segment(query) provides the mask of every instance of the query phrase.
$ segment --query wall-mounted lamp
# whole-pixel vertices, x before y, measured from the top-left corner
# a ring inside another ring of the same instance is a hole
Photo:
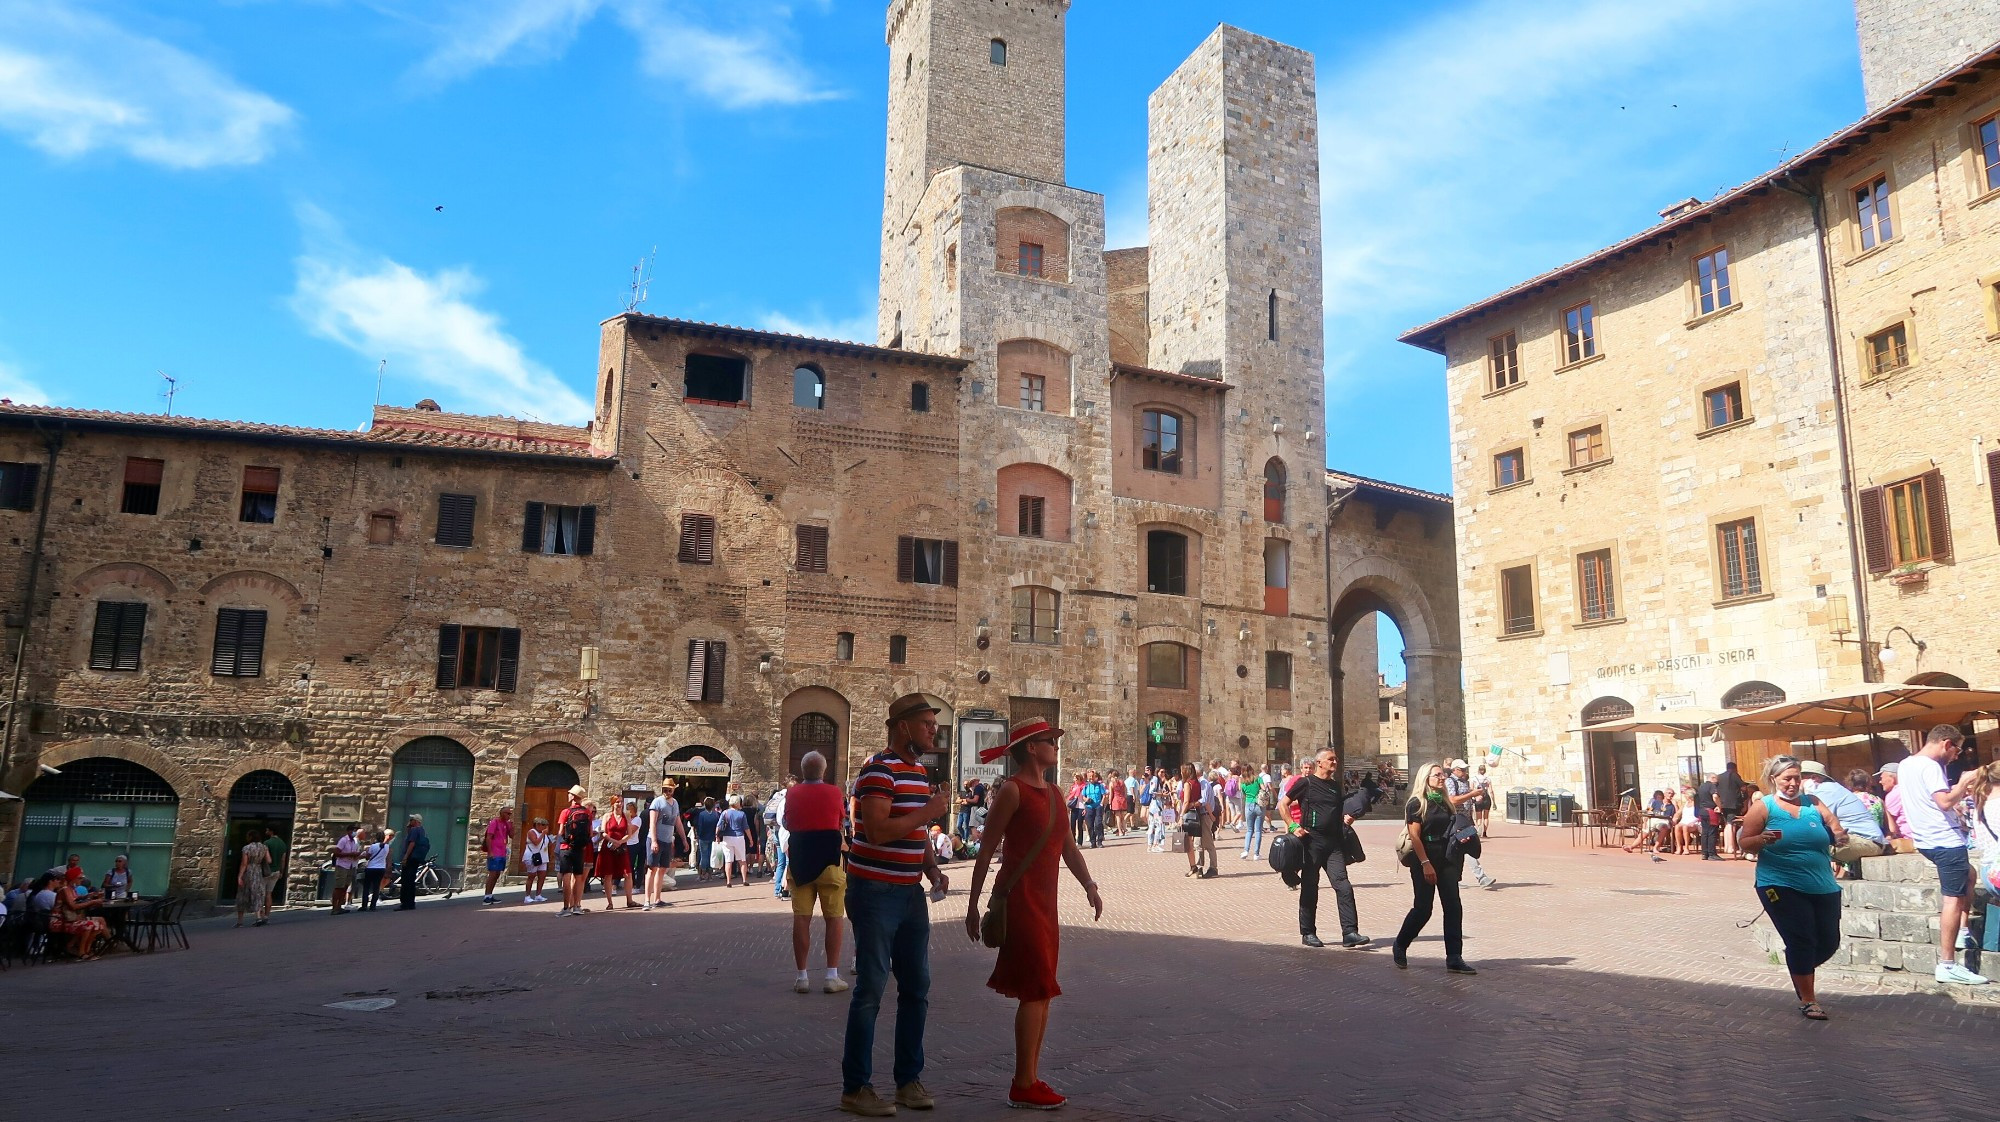
[[[1314,430],[1308,429],[1304,434],[1304,442],[1310,444],[1315,438],[1316,434]]]
[[[580,651],[579,681],[592,682],[599,680],[600,674],[600,648],[593,646],[583,646]]]
[[[1094,512],[1084,514],[1083,523],[1086,527],[1094,528],[1098,523],[1098,519]]]
[[[759,656],[757,669],[760,674],[769,674],[772,669],[775,657],[773,653],[767,652]]]
[[[1246,622],[1239,624],[1238,637],[1240,641],[1246,642],[1250,640],[1252,633],[1250,628]]]
[[[1205,628],[1208,635],[1213,636],[1217,634],[1219,629],[1217,623],[1212,619],[1206,621]]]
[[[1273,435],[1282,435],[1285,430],[1285,427],[1282,421],[1274,421],[1271,427]]]
[[[988,639],[990,635],[990,629],[988,617],[981,617],[976,626],[976,638],[983,640]]]
[[[985,498],[981,498],[975,504],[974,510],[979,514],[984,516],[993,510],[993,504]]]
[[[1890,643],[1895,633],[1901,631],[1916,648],[1919,662],[1927,649],[1927,643],[1915,636],[1905,627],[1898,625],[1890,629],[1884,635],[1877,652],[1877,660],[1885,666],[1895,663],[1898,658]]]
[[[1093,627],[1087,627],[1084,636],[1084,642],[1087,647],[1095,648],[1099,643],[1099,638],[1097,629]]]
[[[1133,614],[1128,610],[1122,612],[1119,618],[1119,624],[1130,627],[1133,623]]]

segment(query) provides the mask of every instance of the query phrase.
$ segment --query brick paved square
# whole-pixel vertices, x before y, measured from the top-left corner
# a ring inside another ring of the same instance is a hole
[[[1756,913],[1749,868],[1570,848],[1562,832],[1505,825],[1487,849],[1501,889],[1467,891],[1468,954],[1480,977],[1445,975],[1436,929],[1414,947],[1408,972],[1393,970],[1386,946],[1409,901],[1388,824],[1363,823],[1370,860],[1356,870],[1363,929],[1379,941],[1371,951],[1309,950],[1297,944],[1295,898],[1263,864],[1224,857],[1221,879],[1187,881],[1184,860],[1128,838],[1087,854],[1108,902],[1106,919],[1093,925],[1073,884],[1064,887],[1064,964],[1043,1070],[1081,1119],[1718,1119],[1757,1109],[1790,1117],[1927,1119],[1978,1102],[1979,1078],[2000,1014],[1928,994],[1890,994],[1829,982],[1826,1025],[1799,1019],[1783,977],[1737,924]],[[729,1119],[833,1118],[846,996],[792,994],[787,911],[763,882],[750,888],[684,887],[666,912],[617,911],[558,921],[553,906],[426,902],[415,914],[290,912],[265,929],[232,930],[225,919],[195,925],[192,950],[15,969],[0,977],[10,1031],[0,1056],[15,1071],[56,1061],[64,1084],[106,1103],[144,1103],[152,1117],[451,1119],[547,1115],[631,1118],[702,1113]],[[968,864],[958,863],[951,900],[933,909],[933,982],[926,1082],[941,1099],[937,1118],[998,1119],[1008,1073],[1012,1005],[982,986],[992,957],[962,934]],[[375,1013],[332,1009],[329,1002],[393,997]],[[885,1011],[877,1064],[886,1081],[889,1034]]]

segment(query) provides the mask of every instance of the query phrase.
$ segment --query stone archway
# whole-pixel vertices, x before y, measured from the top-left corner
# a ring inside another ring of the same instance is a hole
[[[1424,579],[1346,535],[1331,548],[1335,555],[1347,554],[1347,564],[1331,567],[1328,664],[1333,705],[1331,725],[1336,749],[1346,761],[1348,687],[1342,667],[1350,636],[1376,612],[1388,617],[1401,632],[1404,643],[1408,767],[1465,755],[1465,722],[1453,574],[1441,568]],[[1443,561],[1450,560],[1449,538],[1443,543]],[[1300,752],[1319,747],[1302,745]]]

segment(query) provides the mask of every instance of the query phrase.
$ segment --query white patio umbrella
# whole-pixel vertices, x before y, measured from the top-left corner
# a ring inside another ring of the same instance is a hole
[[[1971,717],[2000,715],[2000,690],[1935,686],[1872,684],[1815,698],[1795,700],[1729,715],[1717,723],[1725,740],[1783,739],[1788,740],[1820,740],[1846,735],[1921,728],[1938,724],[1958,724]]]

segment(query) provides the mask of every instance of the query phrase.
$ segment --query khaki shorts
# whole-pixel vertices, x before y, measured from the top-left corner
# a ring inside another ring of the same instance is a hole
[[[350,868],[343,868],[336,866],[333,870],[333,888],[337,891],[345,892],[351,889],[354,878],[355,870]]]
[[[802,884],[791,880],[792,907],[795,917],[809,918],[813,915],[815,900],[820,903],[823,915],[831,920],[845,917],[845,892],[847,881],[844,869],[839,863],[829,865],[813,882]]]

